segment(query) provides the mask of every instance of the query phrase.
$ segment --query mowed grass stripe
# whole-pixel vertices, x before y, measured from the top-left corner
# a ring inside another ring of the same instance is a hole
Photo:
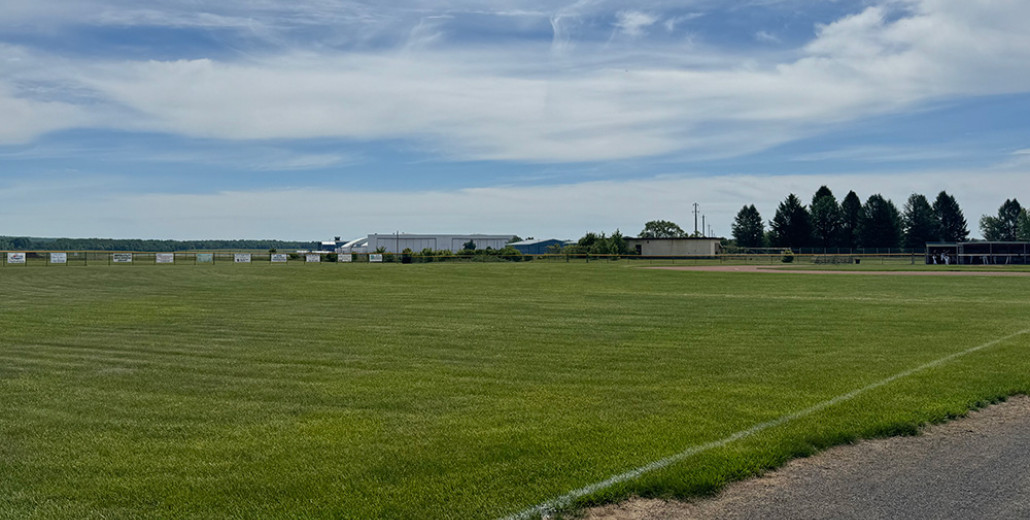
[[[1,280],[12,299],[0,303],[0,371],[0,464],[0,515],[27,517],[488,518],[502,516],[643,464],[807,407],[1027,325],[1026,281],[985,279],[780,276],[647,271],[613,264],[471,264],[296,266],[133,268],[24,269]],[[914,424],[959,414],[972,405],[1028,388],[1025,338],[871,392],[853,402],[693,458],[584,500],[605,500],[630,493],[687,495],[701,493],[813,449],[865,435],[910,431]],[[51,285],[75,290],[33,291]]]
[[[819,403],[812,406],[742,430],[721,439],[697,446],[692,446],[678,453],[570,492],[536,506],[529,508],[506,518],[510,520],[527,519],[535,517],[550,515],[584,497],[591,496],[614,486],[637,479],[646,474],[662,469],[705,451],[722,447],[774,427],[780,426],[850,400],[863,394],[925,370],[948,363],[958,358],[999,344],[1030,333],[1030,328],[988,342],[938,359],[891,376],[863,387]]]

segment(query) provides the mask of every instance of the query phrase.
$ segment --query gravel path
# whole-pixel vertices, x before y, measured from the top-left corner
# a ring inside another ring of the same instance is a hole
[[[685,271],[718,272],[730,272],[796,274],[856,275],[901,276],[990,276],[1013,277],[1025,277],[1030,276],[1030,271],[886,271],[864,270],[840,270],[794,269],[771,266],[745,265],[735,266],[681,266],[643,267],[647,269]]]
[[[731,485],[715,498],[689,502],[637,499],[588,511],[586,518],[593,520],[780,519],[1023,519],[1030,518],[1030,397],[1018,396],[959,420],[925,429],[922,435],[873,440],[831,449],[812,457],[792,461],[782,468],[761,477]]]

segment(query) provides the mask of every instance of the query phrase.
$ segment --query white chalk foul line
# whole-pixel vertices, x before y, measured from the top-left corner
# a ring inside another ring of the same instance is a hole
[[[941,358],[899,373],[882,380],[822,402],[805,409],[739,431],[721,439],[688,448],[676,454],[575,490],[507,517],[503,520],[525,520],[537,515],[543,516],[570,504],[575,500],[595,493],[615,485],[635,479],[643,475],[669,466],[699,453],[723,446],[762,431],[809,415],[853,398],[868,391],[878,388],[921,371],[947,363],[955,359],[996,345],[1022,335],[1030,333],[1030,329],[1023,330]]]

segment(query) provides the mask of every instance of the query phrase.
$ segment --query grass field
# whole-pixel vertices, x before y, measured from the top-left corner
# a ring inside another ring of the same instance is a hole
[[[695,496],[824,447],[862,437],[912,432],[921,422],[940,421],[1011,394],[1030,389],[1030,326],[1030,278],[830,276],[676,272],[638,269],[622,262],[573,263],[142,266],[37,267],[0,269],[0,518],[495,518],[511,515],[586,485],[804,409],[935,360],[1003,337],[1008,339],[673,464],[577,501],[579,505],[632,495]]]

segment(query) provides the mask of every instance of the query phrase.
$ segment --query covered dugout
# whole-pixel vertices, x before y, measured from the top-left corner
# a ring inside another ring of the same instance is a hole
[[[926,243],[926,264],[947,265],[951,264],[964,265],[995,265],[1030,264],[1030,242],[963,242],[959,243]]]

